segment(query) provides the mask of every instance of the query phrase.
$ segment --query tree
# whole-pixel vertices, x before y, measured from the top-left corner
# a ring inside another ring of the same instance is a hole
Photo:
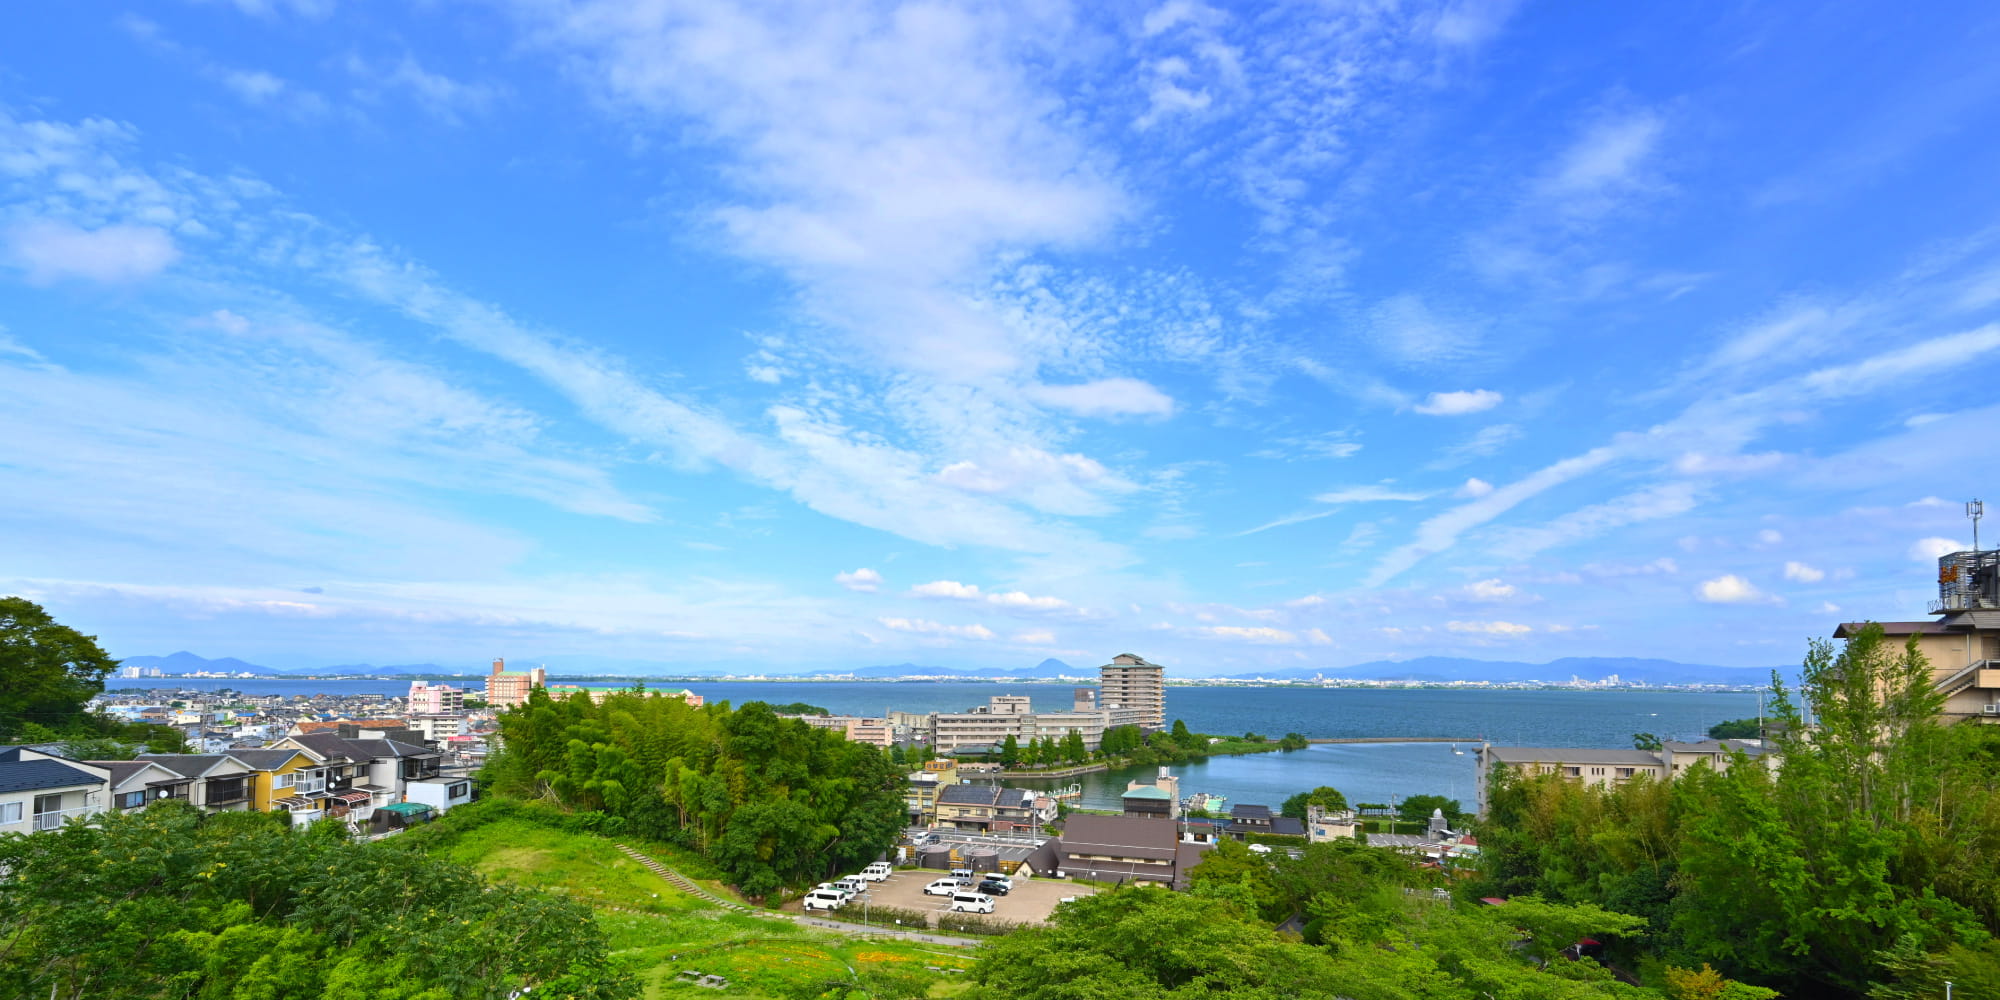
[[[1709,727],[1706,734],[1713,739],[1756,739],[1762,736],[1762,724],[1760,719],[1744,719],[1726,720]]]
[[[1003,742],[1000,754],[1000,762],[1003,766],[1011,768],[1020,763],[1021,759],[1020,745],[1017,736],[1013,733],[1008,733]]]
[[[1633,745],[1636,750],[1657,752],[1664,749],[1663,740],[1658,736],[1649,732],[1633,733]]]
[[[32,722],[54,730],[72,729],[85,721],[87,701],[103,690],[103,680],[118,664],[97,646],[94,636],[87,636],[58,623],[39,606],[21,597],[0,597],[0,742],[10,742],[24,724]]]
[[[1303,735],[1295,732],[1290,732],[1281,738],[1278,745],[1281,751],[1288,752],[1306,748],[1311,742]]]
[[[1073,764],[1079,764],[1088,759],[1088,752],[1080,733],[1077,729],[1071,728],[1064,738],[1062,752],[1064,759]]]
[[[1338,812],[1348,808],[1344,795],[1336,789],[1329,786],[1319,786],[1308,792],[1300,792],[1285,800],[1280,811],[1281,815],[1301,820],[1306,819],[1308,806],[1316,805],[1329,812]]]
[[[1398,805],[1398,816],[1405,823],[1426,823],[1435,810],[1442,810],[1448,825],[1455,826],[1465,817],[1460,802],[1437,795],[1415,795],[1405,799]]]

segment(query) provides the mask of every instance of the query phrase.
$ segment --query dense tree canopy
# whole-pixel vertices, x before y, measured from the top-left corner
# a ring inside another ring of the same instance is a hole
[[[85,721],[85,704],[103,689],[103,678],[118,665],[89,637],[56,622],[42,607],[21,597],[0,597],[0,744],[16,739],[27,725],[41,726],[45,731],[64,732]]]
[[[1955,976],[1962,995],[2000,994],[2000,876],[1991,862],[2000,839],[2000,743],[1986,726],[1942,724],[1928,665],[1913,643],[1898,647],[1871,625],[1840,648],[1815,641],[1804,665],[1802,690],[1813,726],[1785,688],[1775,684],[1771,713],[1778,767],[1737,754],[1724,772],[1700,766],[1665,784],[1639,780],[1613,789],[1589,788],[1551,776],[1500,775],[1489,794],[1489,813],[1480,832],[1488,894],[1532,893],[1567,902],[1597,904],[1649,918],[1652,951],[1682,967],[1709,965],[1723,974],[1778,987],[1789,995],[1903,996]]]
[[[571,809],[602,812],[619,827],[704,850],[748,895],[761,896],[787,885],[813,881],[873,861],[893,843],[905,819],[903,771],[881,750],[776,714],[769,705],[754,701],[733,712],[726,702],[696,709],[674,696],[617,692],[596,705],[584,692],[553,700],[539,688],[525,706],[505,713],[499,721],[504,748],[484,772],[497,791],[528,799],[545,799]]]
[[[1347,801],[1341,792],[1329,786],[1319,786],[1310,791],[1297,793],[1288,798],[1281,804],[1280,815],[1302,820],[1306,820],[1308,807],[1316,805],[1330,812],[1348,809]]]
[[[352,844],[335,822],[293,832],[268,813],[223,813],[205,817],[184,803],[170,801],[45,833],[0,837],[0,998],[202,998],[323,998],[327,1000],[496,1000],[529,985],[535,994],[604,1000],[637,996],[637,983],[610,966],[602,934],[586,906],[544,893],[486,882],[471,870],[386,843]]]

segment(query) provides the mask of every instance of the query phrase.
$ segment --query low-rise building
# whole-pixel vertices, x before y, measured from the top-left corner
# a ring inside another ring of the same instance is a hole
[[[1079,813],[1069,816],[1056,847],[1060,869],[1066,876],[1113,882],[1148,881],[1170,886],[1185,885],[1185,874],[1211,845],[1180,842],[1176,824],[1155,819],[1123,816],[1103,816]]]
[[[938,824],[937,800],[941,789],[957,785],[959,780],[956,763],[949,759],[927,761],[921,770],[909,773],[905,797],[910,825],[928,827]]]
[[[1341,839],[1355,839],[1360,828],[1359,819],[1353,810],[1328,811],[1318,805],[1308,805],[1305,824],[1308,842],[1317,843]]]
[[[515,707],[525,704],[534,688],[547,686],[545,668],[537,667],[524,671],[506,671],[503,658],[496,658],[493,662],[491,672],[486,681],[486,702],[495,709],[503,709]]]
[[[408,697],[409,711],[414,714],[455,714],[464,712],[464,691],[456,687],[417,680],[411,682]]]
[[[0,747],[0,833],[55,830],[71,819],[86,819],[108,809],[109,769],[19,745]]]
[[[998,833],[1033,830],[1038,827],[1034,805],[1036,794],[1030,791],[995,785],[973,784],[956,784],[941,788],[937,801],[937,825],[963,830]]]
[[[1722,769],[1729,766],[1732,751],[1739,751],[1775,767],[1777,759],[1759,740],[1714,740],[1689,743],[1666,741],[1660,750],[1481,746],[1478,764],[1478,811],[1484,816],[1491,775],[1495,767],[1504,766],[1528,773],[1554,773],[1589,786],[1612,787],[1640,778],[1667,781],[1699,763]]]
[[[251,809],[256,800],[258,772],[226,752],[211,754],[140,754],[137,759],[154,762],[188,779],[184,795],[177,795],[205,812],[244,811]]]
[[[185,798],[192,780],[156,762],[136,760],[132,761],[89,761],[84,763],[105,769],[108,774],[108,794],[107,811],[129,812],[142,809],[156,801],[175,798]]]

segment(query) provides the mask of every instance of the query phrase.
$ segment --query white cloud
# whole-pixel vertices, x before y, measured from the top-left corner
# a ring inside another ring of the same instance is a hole
[[[1702,582],[1696,592],[1701,601],[1709,603],[1756,603],[1768,600],[1767,596],[1747,580],[1733,574],[1727,574],[1720,577]]]
[[[1330,645],[1333,641],[1329,635],[1320,628],[1312,628],[1305,631],[1303,635],[1309,643],[1316,645]]]
[[[1314,501],[1322,503],[1354,503],[1395,501],[1408,502],[1421,501],[1429,498],[1431,494],[1422,492],[1402,491],[1378,484],[1338,488],[1315,496]]]
[[[1431,393],[1424,402],[1414,407],[1417,412],[1429,415],[1451,416],[1475,413],[1491,409],[1504,401],[1501,393],[1480,389],[1476,390]]]
[[[1446,316],[1416,295],[1405,294],[1392,297],[1378,304],[1369,314],[1366,330],[1379,351],[1391,361],[1410,368],[1426,367],[1469,357],[1474,354],[1482,334],[1480,322],[1474,318]],[[1489,408],[1500,401],[1495,394],[1491,402],[1473,400],[1470,409],[1434,411],[1419,405],[1418,412],[1440,412],[1463,413]],[[1446,397],[1483,395],[1479,393],[1445,393]],[[1438,405],[1439,394],[1433,394],[1431,405]],[[1444,405],[1454,405],[1457,400],[1447,400]]]
[[[1432,27],[1432,34],[1441,43],[1452,46],[1471,48],[1485,43],[1500,33],[1519,5],[1519,0],[1458,0],[1438,12]]]
[[[1295,644],[1299,639],[1293,632],[1266,627],[1223,626],[1194,627],[1190,631],[1194,634],[1210,638],[1259,644],[1276,645]]]
[[[834,578],[836,583],[849,590],[858,592],[871,593],[877,592],[884,581],[883,577],[876,571],[870,568],[863,567],[851,572],[838,572]]]
[[[990,594],[985,598],[988,603],[1008,609],[1043,612],[1068,610],[1071,606],[1069,602],[1053,596],[1033,596],[1020,591],[1011,591]]]
[[[1300,512],[1285,516],[1237,533],[1234,537],[1242,537],[1272,529],[1310,521],[1330,516],[1339,513],[1338,509],[1310,512]]]
[[[1767,529],[1759,530],[1756,537],[1759,544],[1765,546],[1777,545],[1783,542],[1784,538],[1782,533],[1774,529]]]
[[[1928,537],[1919,540],[1911,545],[1907,553],[1911,560],[1921,562],[1934,562],[1944,556],[1955,552],[1968,550],[1968,546],[1958,541],[1941,537]]]
[[[1031,630],[1017,633],[1012,637],[1014,642],[1029,645],[1051,645],[1057,643],[1057,638],[1053,632],[1046,630]]]
[[[393,90],[405,93],[418,105],[433,115],[450,122],[457,122],[463,115],[481,113],[489,109],[500,95],[499,88],[490,85],[464,82],[426,68],[411,55],[406,54],[392,63],[378,63],[352,56],[347,63],[348,71],[362,80],[357,96],[371,100],[379,99],[384,92]]]
[[[1600,201],[1639,183],[1645,166],[1664,131],[1664,121],[1654,113],[1643,111],[1621,116],[1608,117],[1595,122],[1562,154],[1550,175],[1540,184],[1539,193],[1546,199],[1567,204],[1573,212],[1597,208]]]
[[[1943,420],[1948,419],[1949,414],[1937,413],[1920,413],[1907,418],[1904,422],[1905,427],[1913,429]]]
[[[1534,631],[1532,626],[1504,621],[1459,621],[1455,620],[1446,622],[1447,630],[1454,632],[1512,638],[1524,636]]]
[[[64,221],[42,220],[15,225],[7,234],[9,262],[25,270],[28,282],[42,286],[72,277],[105,283],[128,283],[152,277],[174,262],[180,255],[169,233],[155,226],[115,224],[89,231]]]
[[[966,600],[977,600],[982,596],[979,586],[948,580],[937,580],[912,587],[909,593],[914,596]]]
[[[1839,614],[1842,610],[1840,606],[1831,602],[1823,602],[1816,607],[1814,613],[1821,615],[1834,615]]]
[[[1825,572],[1819,569],[1804,563],[1795,561],[1787,561],[1784,566],[1783,574],[1786,580],[1804,583],[1817,583],[1825,578]]]
[[[896,631],[915,634],[986,640],[994,639],[996,634],[982,625],[950,625],[927,620],[885,617],[876,619],[883,627]]]
[[[1787,457],[1779,452],[1768,452],[1756,454],[1710,455],[1697,452],[1688,452],[1675,459],[1674,470],[1682,475],[1707,475],[1711,474],[1740,475],[1767,471],[1784,463]]]
[[[1129,378],[1109,378],[1088,383],[1071,385],[1038,385],[1029,387],[1026,391],[1031,398],[1043,404],[1079,415],[1093,417],[1124,416],[1166,417],[1174,413],[1173,399],[1146,382]]]
[[[1483,602],[1495,602],[1508,600],[1520,593],[1516,586],[1504,583],[1500,579],[1494,578],[1474,582],[1463,588],[1463,595],[1471,600]]]
[[[1328,602],[1323,596],[1316,594],[1311,594],[1303,597],[1284,602],[1284,606],[1291,608],[1306,608],[1322,606]]]
[[[1494,488],[1491,483],[1476,477],[1471,477],[1455,492],[1455,496],[1462,499],[1482,497],[1492,492]]]

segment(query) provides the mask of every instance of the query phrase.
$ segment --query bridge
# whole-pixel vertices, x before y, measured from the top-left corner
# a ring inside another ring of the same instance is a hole
[[[1395,743],[1464,743],[1477,744],[1483,742],[1482,737],[1361,737],[1357,738],[1310,738],[1307,742],[1313,744],[1372,744]]]

